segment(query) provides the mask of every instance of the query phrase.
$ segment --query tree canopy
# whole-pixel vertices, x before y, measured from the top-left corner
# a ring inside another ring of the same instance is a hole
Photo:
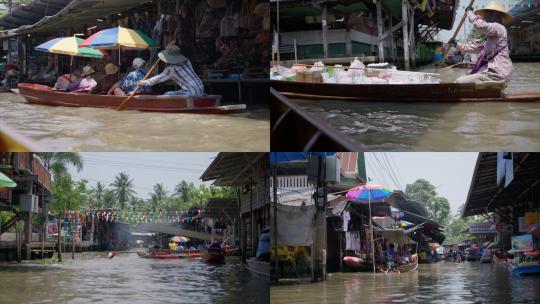
[[[428,217],[432,219],[444,227],[448,223],[450,211],[449,201],[445,197],[439,196],[434,185],[433,185],[428,181],[424,179],[419,179],[411,184],[407,184],[405,191],[406,195],[413,200],[423,203],[425,205]]]

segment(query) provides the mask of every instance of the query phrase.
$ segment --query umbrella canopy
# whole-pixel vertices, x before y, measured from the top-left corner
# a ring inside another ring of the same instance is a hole
[[[85,47],[79,47],[84,41],[83,39],[76,37],[59,37],[51,40],[40,45],[35,48],[37,50],[56,54],[60,54],[72,56],[82,57],[97,58],[102,58],[106,56],[102,51],[91,48]]]
[[[375,185],[365,184],[367,185],[362,185],[352,189],[347,192],[346,197],[348,200],[360,202],[373,202],[382,201],[392,195],[393,191],[380,185]]]
[[[121,27],[116,27],[98,32],[91,36],[82,43],[80,47],[90,47],[98,49],[117,49],[121,48],[144,49],[158,46],[157,42],[152,39],[140,31]]]
[[[0,173],[0,188],[3,187],[9,188],[13,188],[17,186],[17,184],[12,180],[1,172]]]
[[[186,237],[180,236],[175,236],[171,238],[171,241],[177,243],[188,242],[190,239]]]

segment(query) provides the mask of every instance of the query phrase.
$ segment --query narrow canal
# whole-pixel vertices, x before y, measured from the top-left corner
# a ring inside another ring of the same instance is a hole
[[[427,102],[409,103],[383,102],[353,102],[329,100],[320,101],[302,101],[301,105],[308,111],[325,120],[342,133],[367,146],[369,150],[386,151],[489,151],[493,150],[518,151],[535,151],[540,149],[540,103],[459,103]],[[505,92],[540,92],[540,63],[514,63],[513,79]],[[456,79],[458,72],[449,70],[444,71],[443,79]],[[425,72],[433,72],[433,67],[426,68]]]
[[[242,113],[227,115],[213,115],[158,113],[145,113],[137,111],[125,111],[120,113],[111,109],[53,107],[27,104],[21,96],[10,93],[0,93],[0,121],[14,128],[44,148],[60,151],[224,151],[269,151],[269,110],[262,108],[254,108]]]
[[[0,264],[0,303],[82,303],[95,302],[120,303],[268,303],[269,293],[269,282],[252,275],[237,258],[228,259],[226,264],[221,266],[208,265],[199,260],[153,260],[140,258],[134,253],[121,255],[109,260],[105,252],[76,254],[75,261],[71,260],[71,253],[66,253],[64,264],[44,265],[34,261],[29,264]]]
[[[434,264],[420,264],[418,270],[405,273],[375,274],[363,272],[357,273],[333,273],[327,282],[271,286],[270,299],[271,304],[290,303],[319,303],[323,304],[338,303],[350,304],[355,303],[540,303],[540,281],[537,276],[522,277],[512,276],[507,269],[500,265],[490,264],[482,264],[478,262],[452,263],[441,262]]]

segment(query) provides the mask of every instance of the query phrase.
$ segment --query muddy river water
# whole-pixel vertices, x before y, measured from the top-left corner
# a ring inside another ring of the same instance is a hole
[[[199,260],[155,260],[139,258],[136,253],[124,254],[109,260],[104,252],[76,254],[75,260],[71,260],[71,254],[64,255],[64,264],[44,265],[34,261],[30,264],[0,264],[0,303],[86,303],[93,302],[116,303],[261,303],[268,303],[269,293],[269,283],[259,277],[253,276],[237,258],[233,258],[224,265],[216,266],[208,265]]]
[[[228,115],[175,114],[171,113],[145,113],[137,111],[125,111],[120,113],[111,109],[53,107],[27,104],[21,96],[10,93],[0,93],[0,122],[12,127],[45,149],[65,151],[122,151],[269,151],[269,111],[261,107],[248,107],[249,111]]]
[[[482,264],[478,262],[452,263],[441,262],[434,264],[421,264],[417,270],[405,273],[374,274],[365,272],[355,273],[333,273],[328,281],[316,283],[273,285],[271,289],[271,304],[292,303],[319,303],[323,304],[338,303],[350,304],[357,303],[536,303],[540,302],[540,280],[538,276],[522,277],[514,276],[503,266],[492,264]]]
[[[363,144],[370,150],[385,151],[540,151],[540,103],[511,103],[507,102],[495,103],[459,103],[427,102],[407,103],[385,102],[353,102],[329,100],[320,101],[301,101],[301,105],[308,111],[325,120],[342,133]],[[540,63],[514,63],[514,72],[512,80],[505,92],[540,92]],[[454,79],[465,71],[461,69],[447,69],[441,71],[443,79]],[[433,73],[433,67],[425,67],[421,70]]]

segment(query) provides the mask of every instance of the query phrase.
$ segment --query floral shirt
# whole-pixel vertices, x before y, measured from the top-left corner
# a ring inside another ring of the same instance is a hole
[[[133,92],[136,88],[139,82],[143,80],[146,75],[146,71],[145,71],[141,68],[137,68],[137,69],[131,72],[124,78],[120,81],[120,88],[127,94],[132,94]],[[138,93],[139,92],[151,92],[151,87],[146,85],[139,87]]]

